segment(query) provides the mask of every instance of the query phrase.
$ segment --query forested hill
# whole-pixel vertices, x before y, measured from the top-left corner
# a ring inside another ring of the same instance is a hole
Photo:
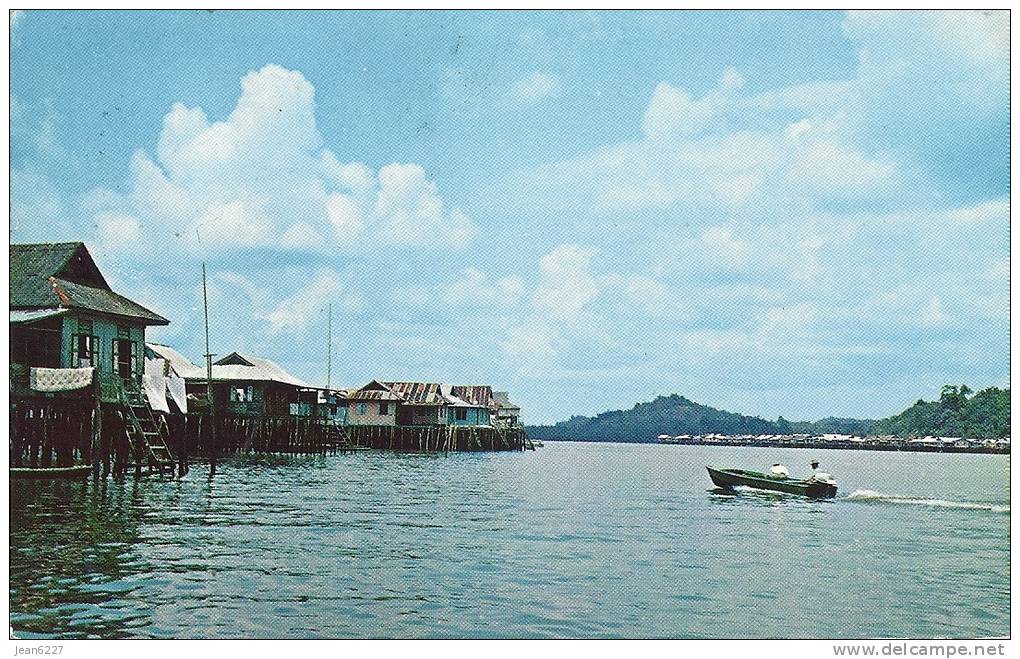
[[[629,410],[611,411],[602,413],[594,417],[576,416],[551,426],[528,426],[528,435],[533,439],[632,442],[654,442],[659,434],[679,435],[684,434],[720,433],[729,434],[774,434],[778,432],[776,423],[757,417],[746,416],[719,410],[699,404],[675,394],[670,396],[661,396],[649,402],[639,403]]]
[[[605,412],[593,417],[576,416],[550,426],[528,426],[530,438],[542,440],[611,441],[616,442],[654,442],[659,434],[673,435],[719,433],[728,435],[812,433],[841,433],[857,435],[886,434],[908,437],[932,435],[993,438],[1009,436],[1010,403],[1008,389],[989,388],[975,394],[966,386],[945,385],[939,400],[927,402],[920,400],[900,414],[880,420],[829,417],[816,422],[788,421],[781,417],[775,421],[723,411],[696,403],[676,394],[637,404],[632,409]]]
[[[871,429],[873,434],[890,434],[900,436],[928,436],[987,438],[1006,437],[1010,435],[1010,390],[990,387],[975,394],[966,386],[945,385],[942,390],[939,400],[929,401],[920,400],[902,413],[876,422]]]

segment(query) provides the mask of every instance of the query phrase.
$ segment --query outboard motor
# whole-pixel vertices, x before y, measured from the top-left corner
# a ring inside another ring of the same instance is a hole
[[[772,478],[781,479],[789,479],[789,470],[783,465],[778,463],[773,465],[769,470],[769,474]]]

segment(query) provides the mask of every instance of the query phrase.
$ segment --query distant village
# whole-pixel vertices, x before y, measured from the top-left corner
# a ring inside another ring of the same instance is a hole
[[[890,435],[872,436],[858,436],[846,434],[829,433],[816,435],[806,434],[788,434],[730,435],[710,433],[706,434],[672,436],[664,433],[657,437],[658,442],[664,444],[755,446],[874,450],[897,451],[1010,453],[1010,438],[978,439],[959,437],[938,437],[930,436],[906,439]]]
[[[127,438],[127,451],[155,463],[172,462],[172,417],[216,414],[222,427],[224,418],[258,438],[249,420],[315,421],[316,427],[328,425],[335,440],[357,446],[357,437],[369,437],[388,446],[416,446],[457,447],[455,428],[471,429],[466,446],[515,449],[523,447],[520,409],[505,391],[494,391],[490,385],[376,380],[348,389],[322,387],[302,381],[271,360],[238,349],[208,365],[195,364],[172,347],[146,340],[147,327],[169,325],[169,320],[111,289],[83,242],[10,245],[10,325],[11,347],[10,386],[12,405],[22,413],[12,416],[12,465],[24,461],[37,464],[68,460],[50,438],[51,447],[45,446],[46,418],[60,418],[62,423],[73,423],[76,414],[102,417],[78,419],[100,428],[71,451],[81,458],[103,445],[102,418]],[[308,424],[274,424],[268,428],[306,428]],[[442,438],[435,429],[451,429]],[[398,430],[415,429],[414,436]],[[375,432],[355,432],[362,427]]]

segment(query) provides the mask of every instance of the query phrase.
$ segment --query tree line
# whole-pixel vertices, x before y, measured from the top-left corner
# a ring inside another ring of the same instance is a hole
[[[1009,390],[990,387],[975,394],[967,385],[945,385],[937,401],[920,400],[902,413],[880,420],[828,417],[815,422],[789,421],[781,417],[774,421],[729,412],[702,405],[675,394],[636,404],[632,409],[605,412],[592,417],[576,416],[553,425],[530,426],[526,429],[533,439],[630,442],[654,442],[659,434],[678,435],[695,435],[713,433],[729,435],[791,434],[799,433],[814,434],[836,433],[862,436],[887,434],[906,438],[929,435],[977,438],[996,438],[1009,436],[1010,407]]]

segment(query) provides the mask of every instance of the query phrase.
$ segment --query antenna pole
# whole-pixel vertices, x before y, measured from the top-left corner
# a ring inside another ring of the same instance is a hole
[[[331,367],[332,345],[332,331],[331,327],[332,313],[332,306],[330,302],[328,306],[328,318],[327,325],[328,329],[327,331],[328,335],[327,348],[327,374],[326,389],[329,390],[331,386]]]
[[[217,442],[215,403],[212,382],[212,356],[209,344],[209,325],[206,271],[206,263],[202,262],[202,270],[205,340],[205,353],[207,372],[207,399],[210,411],[211,443],[209,448],[210,466],[209,478],[212,479],[215,474],[216,468]]]

